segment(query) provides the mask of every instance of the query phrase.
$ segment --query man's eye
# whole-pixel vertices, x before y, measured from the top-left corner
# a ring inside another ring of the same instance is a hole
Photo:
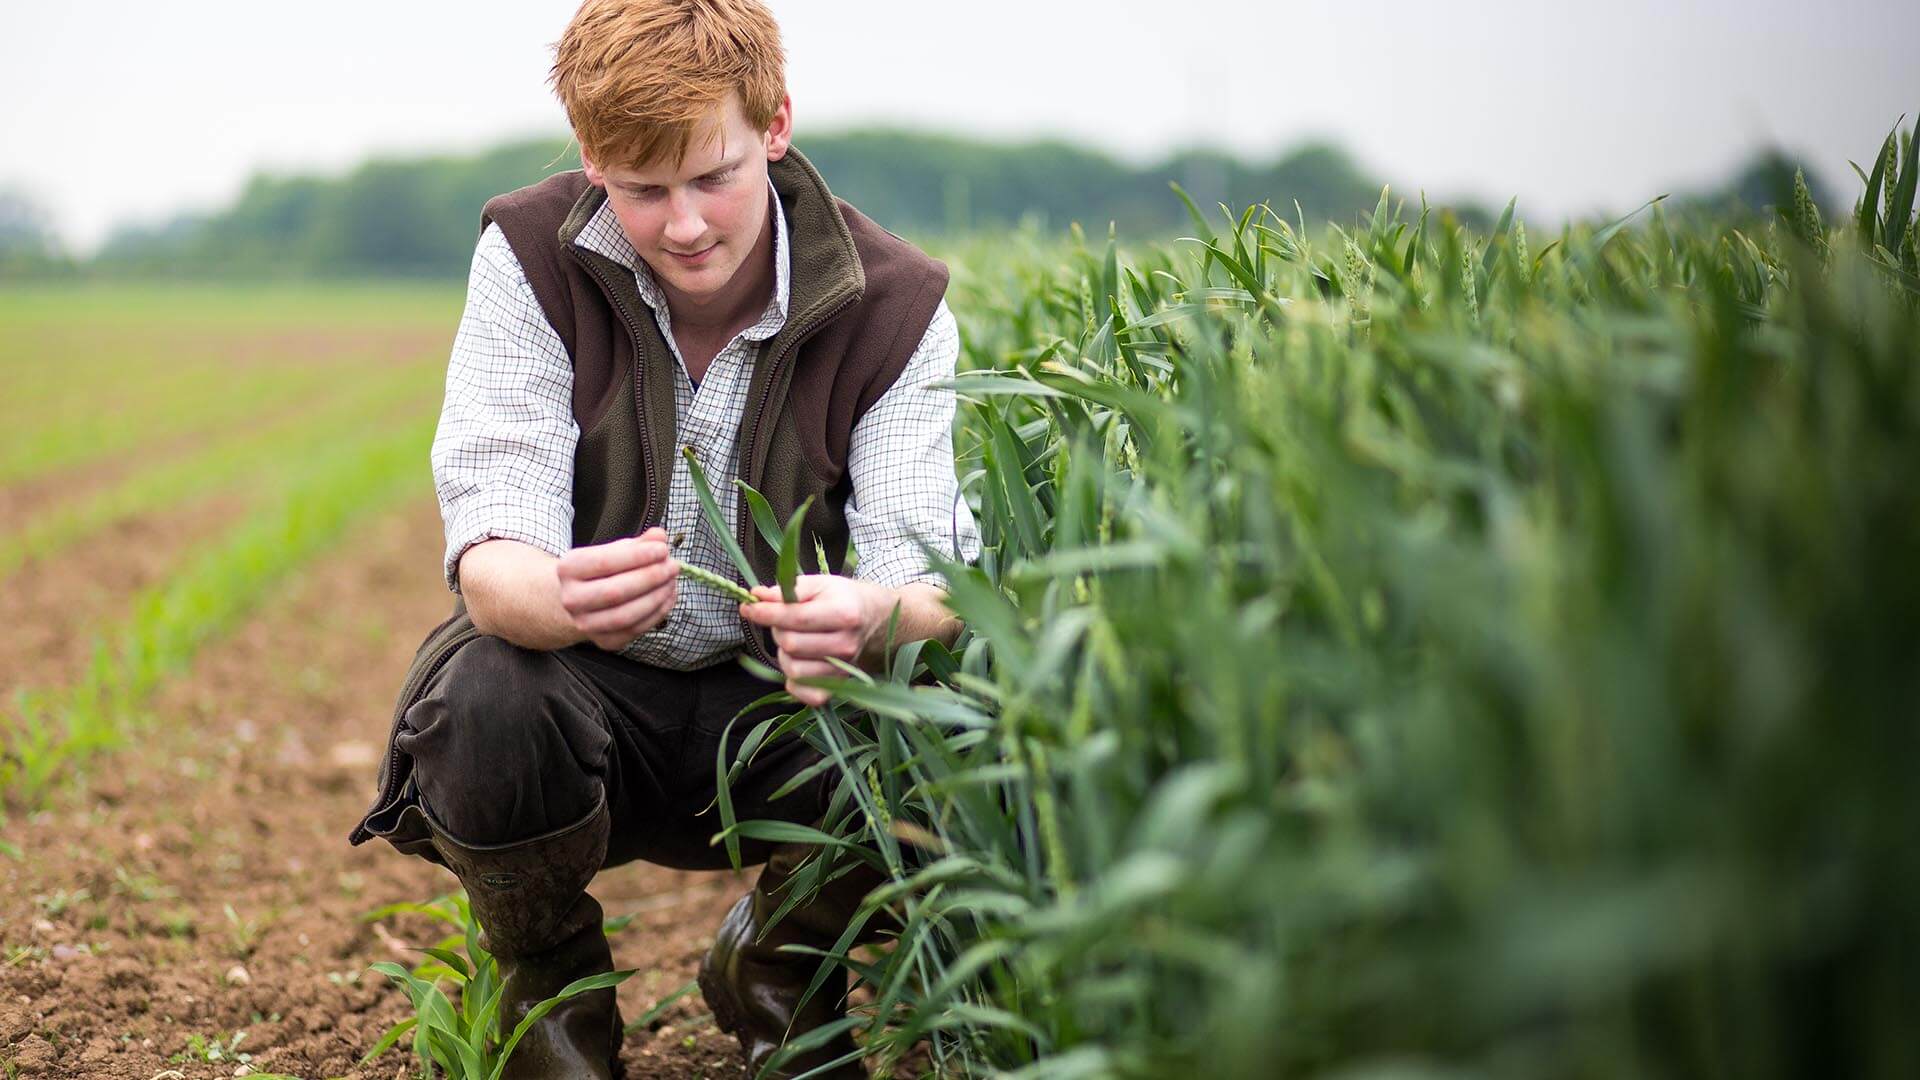
[[[714,174],[702,179],[703,183],[710,187],[723,185],[731,179],[733,175],[732,171],[722,173]]]

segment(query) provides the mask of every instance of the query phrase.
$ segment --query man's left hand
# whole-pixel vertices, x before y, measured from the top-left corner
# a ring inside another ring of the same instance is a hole
[[[788,678],[785,689],[804,705],[823,706],[831,697],[829,690],[799,685],[795,679],[815,677],[844,677],[846,673],[829,661],[834,658],[859,667],[872,645],[885,634],[890,615],[899,597],[895,590],[872,582],[831,574],[800,575],[795,581],[795,603],[784,603],[778,587],[760,586],[752,590],[758,602],[740,604],[741,615],[750,623],[771,628],[781,670]]]

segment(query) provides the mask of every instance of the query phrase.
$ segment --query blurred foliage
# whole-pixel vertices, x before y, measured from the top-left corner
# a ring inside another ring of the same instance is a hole
[[[0,188],[0,279],[11,277],[63,275],[72,271],[72,264],[62,251],[55,233],[51,216],[39,202],[22,191]]]
[[[1101,153],[1059,142],[1006,144],[894,131],[814,135],[799,143],[838,194],[892,230],[920,235],[1007,227],[1023,222],[1043,226],[1116,221],[1129,230],[1150,235],[1170,233],[1180,220],[1178,206],[1166,197],[1168,180],[1179,181],[1204,198],[1234,201],[1294,200],[1324,216],[1341,216],[1370,205],[1378,186],[1339,150],[1325,145],[1307,146],[1267,166],[1250,166],[1226,155],[1192,150],[1149,167],[1129,167]],[[461,275],[469,262],[480,209],[488,197],[532,183],[554,170],[578,167],[577,153],[558,139],[510,143],[476,156],[374,160],[339,178],[256,175],[231,207],[213,214],[184,216],[157,227],[123,229],[110,238],[94,265],[104,271],[197,273],[223,275]]]
[[[1676,200],[1681,205],[1711,217],[1723,218],[1758,215],[1789,210],[1794,206],[1795,174],[1802,174],[1814,203],[1826,211],[1838,210],[1840,202],[1814,173],[1806,171],[1808,163],[1777,148],[1767,148],[1749,157],[1733,176],[1718,187],[1686,194]]]

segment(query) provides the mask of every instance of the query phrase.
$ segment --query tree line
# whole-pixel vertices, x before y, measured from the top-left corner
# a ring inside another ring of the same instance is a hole
[[[458,278],[468,265],[481,207],[488,198],[580,164],[573,146],[562,139],[523,139],[472,154],[373,159],[339,176],[257,173],[230,205],[209,213],[185,213],[158,225],[122,227],[91,260],[74,261],[61,253],[45,215],[17,196],[0,197],[0,277],[79,272],[224,277],[394,276]],[[1059,229],[1074,221],[1099,232],[1110,222],[1133,239],[1162,238],[1188,228],[1187,212],[1169,186],[1178,183],[1202,209],[1265,202],[1292,218],[1296,202],[1309,224],[1352,220],[1376,204],[1382,182],[1332,143],[1309,142],[1269,162],[1255,163],[1215,150],[1188,150],[1136,167],[1094,149],[1056,140],[1005,143],[895,129],[819,134],[796,141],[838,194],[896,233],[919,237],[1028,224]],[[1794,164],[1776,152],[1766,152],[1721,188],[1690,200],[1716,210],[1787,204]],[[1481,206],[1454,204],[1452,209],[1469,224],[1492,220]]]
[[[1179,182],[1203,206],[1266,201],[1289,208],[1297,198],[1311,219],[1347,218],[1378,199],[1379,182],[1337,148],[1324,144],[1307,145],[1266,164],[1249,164],[1223,152],[1187,151],[1145,166],[1132,166],[1100,152],[1057,140],[1010,144],[902,131],[871,130],[809,137],[795,143],[821,170],[834,192],[897,233],[920,235],[1014,226],[1064,227],[1074,221],[1102,232],[1110,220],[1129,236],[1162,235],[1188,220],[1168,182]],[[373,159],[340,176],[256,174],[231,204],[212,213],[184,214],[158,225],[120,228],[83,268],[108,273],[158,273],[221,276],[459,276],[468,266],[482,205],[488,198],[580,164],[574,148],[562,139],[517,140],[472,155]]]

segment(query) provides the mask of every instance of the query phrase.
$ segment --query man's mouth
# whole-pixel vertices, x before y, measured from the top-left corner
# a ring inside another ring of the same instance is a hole
[[[705,261],[718,246],[718,241],[714,244],[691,254],[668,250],[669,254],[684,265],[697,265]]]

